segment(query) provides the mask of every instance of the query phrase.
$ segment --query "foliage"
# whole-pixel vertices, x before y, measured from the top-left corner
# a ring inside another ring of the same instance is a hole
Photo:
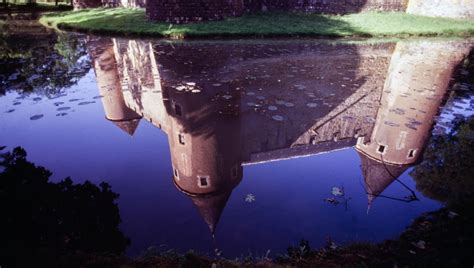
[[[90,60],[87,56],[87,52],[85,40],[74,35],[58,34],[41,29],[41,25],[9,25],[10,28],[0,40],[0,77],[2,77],[0,84],[0,95],[5,93],[10,90],[15,90],[21,93],[27,93],[34,92],[39,95],[43,95],[47,97],[53,97],[59,94],[65,89],[73,85],[90,70]]]
[[[58,13],[44,16],[39,20],[44,24],[55,27],[101,33],[130,34],[166,37],[212,37],[219,36],[223,37],[248,36],[256,37],[269,36],[331,36],[335,37],[354,36],[378,37],[387,36],[474,36],[474,21],[467,21],[443,18],[434,18],[418,16],[402,13],[381,13],[369,12],[340,16],[313,14],[287,13],[272,13],[250,14],[237,18],[229,18],[223,21],[219,21],[180,25],[173,25],[166,23],[151,22],[147,20],[144,10],[140,9],[126,9],[122,8],[108,9],[99,8],[78,11]]]
[[[109,184],[101,183],[99,187],[87,181],[82,184],[74,184],[69,177],[58,183],[49,182],[52,173],[43,167],[37,166],[26,159],[27,155],[24,149],[17,147],[10,152],[2,153],[0,159],[0,204],[3,224],[0,233],[3,248],[0,253],[0,258],[8,268],[9,264],[24,267],[28,264],[53,264],[61,256],[77,251],[86,253],[103,254],[122,254],[130,242],[121,232],[118,228],[121,221],[117,204],[115,202],[119,195],[113,192]]]
[[[459,129],[456,132],[446,136],[434,136],[431,140],[429,145],[424,155],[424,161],[414,169],[411,174],[414,178],[417,184],[417,189],[427,196],[447,203],[451,205],[460,204],[474,201],[474,118],[471,118],[460,125]]]

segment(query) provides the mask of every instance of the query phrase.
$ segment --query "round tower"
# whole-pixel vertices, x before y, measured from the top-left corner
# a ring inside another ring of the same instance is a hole
[[[124,131],[130,135],[133,135],[139,123],[141,116],[127,106],[125,102],[122,90],[122,84],[119,77],[112,40],[105,38],[98,38],[100,39],[90,41],[88,45],[90,49],[94,64],[94,68],[97,82],[103,105],[106,119],[112,122]]]
[[[368,196],[369,207],[375,198],[379,195],[410,166],[421,159],[422,152],[430,136],[435,117],[447,92],[454,69],[467,54],[469,50],[467,43],[443,41],[431,42],[400,42],[397,46],[393,55],[381,98],[376,120],[370,137],[360,137],[357,142],[356,148],[361,158],[361,167]]]
[[[221,214],[232,191],[240,182],[242,178],[240,130],[240,117],[220,115],[218,111],[220,103],[210,101],[206,95],[187,94],[174,92],[169,94],[168,111],[170,116],[169,120],[168,137],[173,167],[173,179],[177,188],[190,197],[213,234]]]

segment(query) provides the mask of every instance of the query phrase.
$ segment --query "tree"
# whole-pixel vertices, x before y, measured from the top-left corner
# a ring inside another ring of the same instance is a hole
[[[0,259],[6,267],[16,266],[27,267],[32,264],[54,265],[59,258],[75,252],[94,254],[122,254],[130,242],[121,232],[118,228],[121,221],[118,207],[115,202],[119,195],[113,192],[107,183],[101,183],[99,187],[87,181],[82,184],[74,184],[69,177],[58,183],[49,182],[52,173],[44,168],[28,161],[26,151],[19,147],[10,152],[2,153],[0,157],[0,205],[3,223],[0,232],[0,239],[3,247],[0,252]]]

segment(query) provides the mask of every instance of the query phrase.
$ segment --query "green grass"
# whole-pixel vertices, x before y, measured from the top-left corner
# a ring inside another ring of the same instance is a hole
[[[106,33],[180,38],[203,37],[248,37],[303,36],[320,36],[343,37],[352,36],[375,37],[435,36],[474,36],[474,21],[459,20],[443,18],[434,18],[411,15],[403,13],[378,13],[372,12],[347,15],[343,16],[291,13],[266,13],[247,15],[237,18],[230,18],[223,21],[219,21],[182,25],[171,25],[167,23],[151,22],[147,20],[144,10],[135,9],[114,8],[116,9],[92,9],[52,14],[43,16],[39,21],[44,24],[62,29],[69,29],[94,33]]]

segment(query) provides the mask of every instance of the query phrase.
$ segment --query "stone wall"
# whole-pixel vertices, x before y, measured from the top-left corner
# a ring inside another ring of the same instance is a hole
[[[461,18],[465,18],[474,19],[474,0],[410,0],[407,9],[407,13],[426,16],[437,16],[442,17]]]
[[[208,0],[157,0],[153,1],[148,1],[146,8],[146,12],[149,19],[169,22],[174,23],[185,23],[223,19],[225,17],[239,16],[243,14],[244,10],[244,6],[242,0],[216,0],[212,1]]]
[[[261,11],[279,11],[281,10],[290,11],[313,12],[318,13],[341,14],[354,13],[364,11],[405,11],[408,0],[342,0],[338,1],[326,0],[245,0],[245,6],[247,10],[252,12]]]
[[[338,1],[322,0],[213,0],[150,0],[147,5],[147,14],[150,19],[175,23],[184,23],[223,19],[225,17],[242,15],[244,11],[250,12],[273,11],[292,11],[322,13],[341,14],[354,13],[364,11],[405,11],[407,6],[407,0],[342,0]]]
[[[115,7],[138,8],[144,8],[146,5],[146,0],[73,0],[73,6],[75,10],[78,10],[88,8],[111,7]]]
[[[102,7],[103,5],[101,0],[73,0],[73,4],[74,10],[86,9],[87,8],[95,8]]]

